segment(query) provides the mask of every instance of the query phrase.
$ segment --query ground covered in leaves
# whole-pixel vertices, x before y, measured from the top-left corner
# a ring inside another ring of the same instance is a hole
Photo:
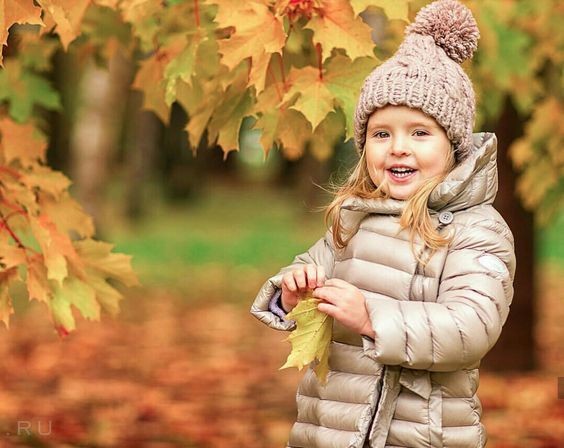
[[[45,447],[154,447],[267,448],[282,447],[295,415],[294,392],[301,374],[293,369],[278,371],[290,350],[284,334],[268,329],[249,315],[248,306],[211,299],[188,302],[183,295],[171,291],[143,289],[136,291],[124,301],[119,320],[106,319],[102,324],[81,321],[77,332],[61,341],[52,330],[41,306],[34,306],[13,321],[10,331],[0,331],[0,447],[24,446]],[[550,269],[542,280],[543,292],[539,306],[538,340],[544,367],[536,373],[505,375],[482,372],[479,391],[491,448],[553,448],[564,446],[564,400],[557,397],[557,376],[564,376],[562,352],[564,309],[560,293],[562,270]]]

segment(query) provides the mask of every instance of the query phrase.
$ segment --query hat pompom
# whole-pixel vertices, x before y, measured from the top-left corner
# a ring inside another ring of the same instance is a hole
[[[465,6],[455,0],[437,0],[420,10],[416,17],[414,22],[407,27],[406,34],[413,33],[432,36],[436,45],[442,48],[449,57],[459,63],[471,58],[474,52],[477,48],[477,42],[480,36],[477,24],[470,10]]]

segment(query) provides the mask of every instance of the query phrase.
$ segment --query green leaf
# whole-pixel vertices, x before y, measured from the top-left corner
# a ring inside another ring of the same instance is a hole
[[[326,385],[329,368],[329,349],[331,341],[333,319],[326,314],[318,311],[317,306],[320,300],[310,297],[305,297],[285,318],[289,320],[295,320],[297,327],[290,335],[287,340],[291,342],[292,350],[285,364],[280,368],[296,367],[300,370],[306,365],[308,365],[316,360],[317,364],[314,369],[321,383]]]
[[[11,104],[9,110],[11,116],[17,121],[21,123],[25,122],[31,116],[34,105],[41,105],[50,110],[59,109],[61,106],[58,94],[45,79],[32,72],[22,69],[20,62],[16,60],[9,60],[5,62],[4,70],[0,70],[0,101],[7,101]]]
[[[332,94],[327,87],[325,79],[321,77],[318,70],[313,67],[308,66],[300,69],[293,68],[289,75],[293,79],[292,86],[283,98],[283,102],[290,101],[294,96],[298,96],[297,100],[291,107],[304,115],[312,125],[314,130],[319,124],[330,112],[334,110],[334,99]]]

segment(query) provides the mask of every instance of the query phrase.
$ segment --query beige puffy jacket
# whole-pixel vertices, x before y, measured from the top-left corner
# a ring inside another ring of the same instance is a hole
[[[298,417],[289,435],[288,447],[327,448],[364,447],[379,448],[388,447],[477,448],[486,445],[486,431],[481,422],[481,404],[477,394],[479,362],[497,341],[507,317],[513,294],[513,280],[516,265],[512,232],[492,204],[497,193],[496,136],[490,133],[474,134],[474,152],[435,189],[429,201],[431,216],[441,233],[454,235],[451,245],[435,253],[424,270],[415,260],[406,230],[399,233],[399,217],[405,202],[392,199],[382,200],[350,199],[342,207],[343,219],[361,224],[359,230],[343,251],[335,251],[330,232],[264,284],[252,305],[251,313],[272,328],[292,331],[295,323],[285,321],[269,311],[269,302],[279,287],[284,273],[303,263],[323,265],[329,277],[340,278],[358,287],[363,293],[376,336],[375,340],[353,334],[335,322],[333,330],[328,384],[321,386],[310,367],[304,376],[297,392]]]

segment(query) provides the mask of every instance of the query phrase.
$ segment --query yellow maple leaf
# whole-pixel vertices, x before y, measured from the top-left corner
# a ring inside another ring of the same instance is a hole
[[[246,2],[244,6],[235,8],[231,5],[216,1],[220,6],[215,20],[220,26],[231,26],[235,23],[235,31],[230,38],[219,40],[219,50],[222,55],[222,63],[232,70],[243,60],[247,58],[251,58],[251,63],[249,75],[249,85],[254,85],[258,93],[265,89],[267,68],[273,53],[281,54],[286,38],[281,18],[273,14],[266,4],[255,2]]]
[[[331,340],[333,319],[326,314],[319,311],[317,307],[320,300],[310,297],[305,297],[286,317],[287,320],[294,320],[296,323],[296,329],[292,331],[290,335],[287,339],[291,342],[292,350],[285,364],[280,368],[296,367],[300,370],[305,366],[315,361],[318,361],[314,369],[322,385],[326,383],[329,370],[329,351]]]
[[[135,89],[142,91],[144,95],[143,107],[156,113],[158,117],[162,120],[164,124],[168,124],[169,120],[170,110],[165,101],[165,87],[163,83],[163,77],[164,71],[171,59],[171,55],[167,53],[167,50],[161,49],[142,62],[132,86]]]
[[[6,45],[8,37],[8,29],[14,24],[24,24],[43,25],[41,18],[41,8],[34,5],[33,0],[0,0],[0,67],[2,64],[2,50],[4,45]]]
[[[340,48],[345,50],[350,58],[354,60],[358,57],[365,56],[373,56],[373,52],[374,44],[371,37],[371,29],[360,17],[356,17],[348,0],[320,0],[322,14],[315,15],[308,23],[305,28],[310,29],[314,32],[313,40],[314,44],[321,44],[322,60],[324,61],[331,55],[331,51],[335,48]]]

